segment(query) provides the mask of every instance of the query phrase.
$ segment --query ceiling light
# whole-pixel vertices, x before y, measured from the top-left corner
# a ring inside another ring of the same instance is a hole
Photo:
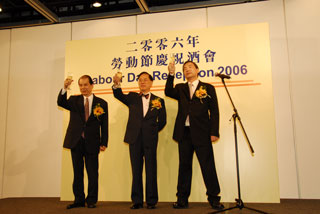
[[[96,7],[101,7],[103,5],[98,1],[97,1],[93,3],[93,6]]]

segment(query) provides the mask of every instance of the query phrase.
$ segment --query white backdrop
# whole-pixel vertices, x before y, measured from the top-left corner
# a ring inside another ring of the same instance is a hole
[[[7,30],[0,30],[0,61],[1,83],[0,132],[0,189],[1,197],[60,197],[60,184],[61,156],[63,135],[62,130],[62,113],[56,106],[56,95],[62,85],[64,74],[65,41],[75,39],[92,38],[135,34],[140,33],[190,29],[262,22],[268,22],[270,27],[271,55],[278,156],[280,188],[280,198],[320,198],[320,187],[317,183],[320,179],[320,171],[315,169],[320,160],[318,153],[320,146],[317,134],[319,117],[317,113],[320,103],[317,93],[320,89],[319,82],[319,52],[320,29],[316,27],[320,20],[320,15],[317,10],[320,6],[320,2],[316,0],[305,1],[301,0],[271,0],[263,2],[166,13],[161,13],[110,19]]]

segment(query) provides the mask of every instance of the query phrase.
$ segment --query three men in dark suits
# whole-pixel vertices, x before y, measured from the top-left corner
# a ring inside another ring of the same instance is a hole
[[[170,63],[168,67],[169,73],[165,89],[165,95],[178,101],[178,113],[176,118],[173,139],[178,142],[179,156],[179,170],[177,192],[177,201],[173,205],[174,208],[179,209],[188,208],[188,200],[191,188],[192,172],[192,163],[194,151],[196,153],[201,169],[203,177],[207,190],[208,200],[213,209],[221,210],[225,207],[220,203],[220,189],[215,166],[212,146],[212,142],[216,142],[219,138],[219,114],[218,103],[215,88],[211,85],[198,80],[199,69],[196,63],[188,61],[183,64],[183,71],[188,83],[183,83],[173,86],[175,71],[175,67],[174,62]]]
[[[57,102],[59,106],[70,111],[70,119],[65,138],[63,147],[66,148],[71,149],[74,177],[73,184],[73,191],[75,198],[74,203],[67,206],[67,209],[79,207],[84,207],[86,202],[88,208],[95,208],[98,197],[98,155],[100,151],[104,151],[108,144],[108,105],[106,101],[96,96],[92,93],[93,85],[92,77],[85,75],[78,80],[78,84],[80,89],[81,95],[71,96],[67,99],[67,95],[66,91],[72,82],[69,78],[64,81],[64,88],[59,93]],[[83,180],[84,176],[84,161],[88,177],[88,193],[86,199],[84,192],[84,184]]]
[[[114,97],[130,108],[129,109],[129,116],[125,134],[124,141],[129,144],[130,157],[133,177],[131,197],[133,204],[130,208],[133,209],[138,209],[143,207],[143,186],[142,182],[143,160],[145,160],[146,180],[146,201],[148,209],[155,209],[158,201],[157,176],[157,155],[158,133],[166,125],[166,112],[164,100],[151,93],[150,90],[152,86],[153,80],[152,76],[146,72],[141,72],[138,77],[138,82],[140,93],[131,92],[128,94],[123,94],[120,84],[121,79],[119,76],[115,75],[113,79],[114,83],[113,88]]]

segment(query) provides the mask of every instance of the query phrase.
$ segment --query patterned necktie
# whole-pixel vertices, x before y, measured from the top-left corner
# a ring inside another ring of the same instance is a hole
[[[85,107],[85,121],[87,121],[89,117],[89,102],[88,98],[86,98]]]

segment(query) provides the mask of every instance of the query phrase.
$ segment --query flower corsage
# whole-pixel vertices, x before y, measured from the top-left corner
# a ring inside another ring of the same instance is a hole
[[[160,98],[156,98],[152,100],[151,103],[151,111],[154,109],[158,109],[162,108],[162,104],[161,103]]]
[[[196,97],[199,98],[201,103],[203,103],[202,100],[203,99],[207,97],[211,98],[210,95],[208,95],[207,91],[205,86],[200,86],[200,87],[195,93]]]
[[[95,117],[99,120],[99,116],[105,113],[104,110],[100,105],[100,103],[96,104],[96,105],[93,110],[93,113]]]

